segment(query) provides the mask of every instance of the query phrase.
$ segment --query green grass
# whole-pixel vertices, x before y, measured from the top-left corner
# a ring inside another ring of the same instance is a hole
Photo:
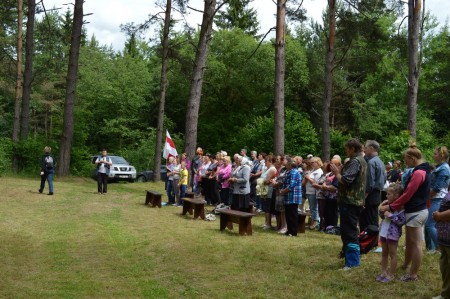
[[[236,229],[220,233],[219,220],[208,222],[180,216],[181,208],[176,207],[150,208],[144,205],[146,188],[163,191],[163,184],[143,183],[115,183],[109,185],[109,195],[103,196],[96,194],[96,182],[89,179],[73,178],[55,181],[55,196],[37,193],[39,183],[37,179],[0,177],[0,245],[1,261],[0,298],[238,298],[429,298],[439,293],[441,282],[437,256],[425,256],[418,283],[393,282],[385,285],[374,281],[379,271],[380,254],[370,253],[362,257],[362,266],[347,272],[338,271],[344,263],[336,257],[341,245],[339,237],[309,231],[295,238],[288,238],[258,228],[263,222],[263,216],[253,217],[253,237],[240,237]],[[402,237],[399,252],[400,265],[404,257]]]

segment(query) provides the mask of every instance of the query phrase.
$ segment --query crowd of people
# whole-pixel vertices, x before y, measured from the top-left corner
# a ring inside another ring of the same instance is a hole
[[[262,228],[289,236],[296,236],[298,232],[298,213],[308,209],[311,218],[309,229],[322,231],[339,226],[342,243],[341,254],[345,261],[344,271],[360,265],[359,234],[363,231],[374,226],[378,230],[382,249],[381,264],[381,274],[376,277],[376,281],[389,282],[395,278],[397,262],[397,247],[404,225],[406,234],[405,259],[401,268],[407,273],[400,277],[401,281],[416,281],[423,256],[423,243],[424,235],[427,253],[441,255],[440,261],[443,283],[442,295],[435,298],[450,298],[450,200],[448,191],[450,179],[449,157],[448,148],[441,146],[436,148],[433,155],[434,165],[427,163],[419,149],[413,143],[403,154],[406,169],[402,170],[400,160],[384,163],[379,157],[380,145],[375,140],[368,140],[364,145],[358,139],[349,139],[345,145],[346,157],[344,161],[337,154],[329,161],[324,161],[318,156],[309,155],[304,159],[299,156],[266,154],[253,151],[247,157],[247,149],[242,149],[239,154],[229,155],[224,150],[214,154],[204,154],[202,149],[198,148],[192,161],[187,161],[184,153],[179,160],[172,158],[167,161],[168,176],[167,193],[171,204],[180,205],[186,188],[188,181],[197,196],[203,196],[207,204],[215,205],[222,204],[236,210],[247,211],[253,204],[256,213],[264,213],[265,219]],[[185,181],[180,184],[180,177],[184,177]]]

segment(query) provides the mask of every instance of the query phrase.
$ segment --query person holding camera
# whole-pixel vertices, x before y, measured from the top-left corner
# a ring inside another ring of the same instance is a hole
[[[98,190],[98,194],[105,194],[107,193],[107,189],[108,177],[110,171],[110,167],[112,164],[111,159],[107,154],[107,150],[103,149],[100,156],[96,159],[95,163],[97,167],[97,174]]]

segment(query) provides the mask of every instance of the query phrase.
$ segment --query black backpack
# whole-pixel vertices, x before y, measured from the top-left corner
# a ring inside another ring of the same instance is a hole
[[[48,170],[53,169],[54,165],[54,161],[52,157],[49,155],[50,156],[45,156],[44,160],[45,168]]]
[[[373,225],[368,225],[366,229],[359,234],[359,238],[360,252],[361,254],[365,254],[378,245],[378,235],[379,231],[377,226]]]

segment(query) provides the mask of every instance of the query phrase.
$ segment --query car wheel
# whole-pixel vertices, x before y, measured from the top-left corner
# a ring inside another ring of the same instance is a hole
[[[142,176],[138,176],[136,180],[138,182],[146,182],[146,180],[145,176],[141,175]],[[133,180],[132,180],[129,182],[133,182]]]

